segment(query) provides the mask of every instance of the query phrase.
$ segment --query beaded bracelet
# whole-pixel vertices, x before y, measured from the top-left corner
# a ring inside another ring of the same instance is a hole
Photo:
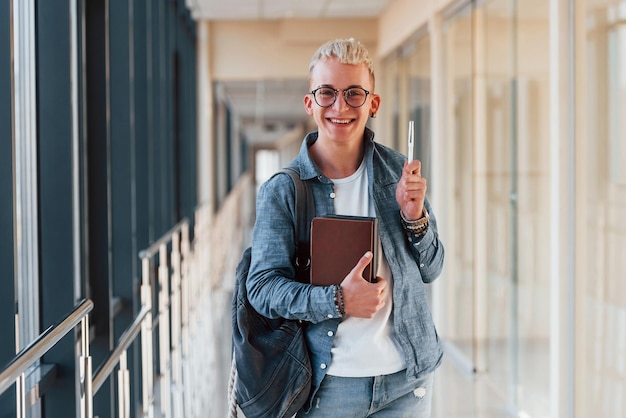
[[[345,317],[345,304],[344,299],[343,290],[340,285],[334,285],[335,306],[341,318]]]
[[[410,233],[414,235],[419,236],[423,235],[427,232],[429,225],[429,216],[425,208],[424,208],[422,213],[422,217],[417,220],[407,220],[401,209],[400,214],[402,224],[405,230]]]

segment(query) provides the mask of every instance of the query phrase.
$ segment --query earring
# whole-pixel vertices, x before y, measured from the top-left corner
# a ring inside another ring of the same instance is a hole
[[[376,118],[376,114],[375,113],[371,113],[370,116],[372,118]]]

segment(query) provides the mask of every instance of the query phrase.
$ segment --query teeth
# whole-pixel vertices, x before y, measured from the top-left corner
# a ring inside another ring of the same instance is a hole
[[[339,124],[347,124],[351,121],[349,120],[343,120],[335,119],[331,119],[331,122]]]

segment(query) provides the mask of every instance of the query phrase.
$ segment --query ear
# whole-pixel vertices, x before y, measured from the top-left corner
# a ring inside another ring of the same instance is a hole
[[[303,99],[305,109],[308,115],[312,116],[313,114],[313,100],[311,95],[310,94],[306,94]]]
[[[373,94],[370,106],[369,114],[372,115],[376,115],[378,112],[380,106],[381,100],[380,96],[376,94]]]

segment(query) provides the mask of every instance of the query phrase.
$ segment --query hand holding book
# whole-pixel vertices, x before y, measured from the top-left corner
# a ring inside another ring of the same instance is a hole
[[[345,314],[352,317],[370,318],[384,306],[385,294],[388,282],[384,279],[376,276],[377,264],[378,239],[377,218],[333,215],[314,218],[311,227],[311,283],[318,286],[340,285],[343,290]]]
[[[388,282],[385,278],[378,277],[375,283],[366,282],[363,278],[363,272],[372,260],[372,252],[367,252],[357,263],[354,267],[341,283],[344,295],[345,311],[347,316],[363,318],[370,318],[385,305],[385,295],[388,290]]]
[[[366,265],[363,271],[363,278],[370,282],[375,281],[377,266],[377,255],[378,239],[377,218],[339,215],[314,217],[311,223],[310,241],[311,265],[311,284],[323,286],[340,284],[365,253],[369,251],[373,254],[371,262]]]

